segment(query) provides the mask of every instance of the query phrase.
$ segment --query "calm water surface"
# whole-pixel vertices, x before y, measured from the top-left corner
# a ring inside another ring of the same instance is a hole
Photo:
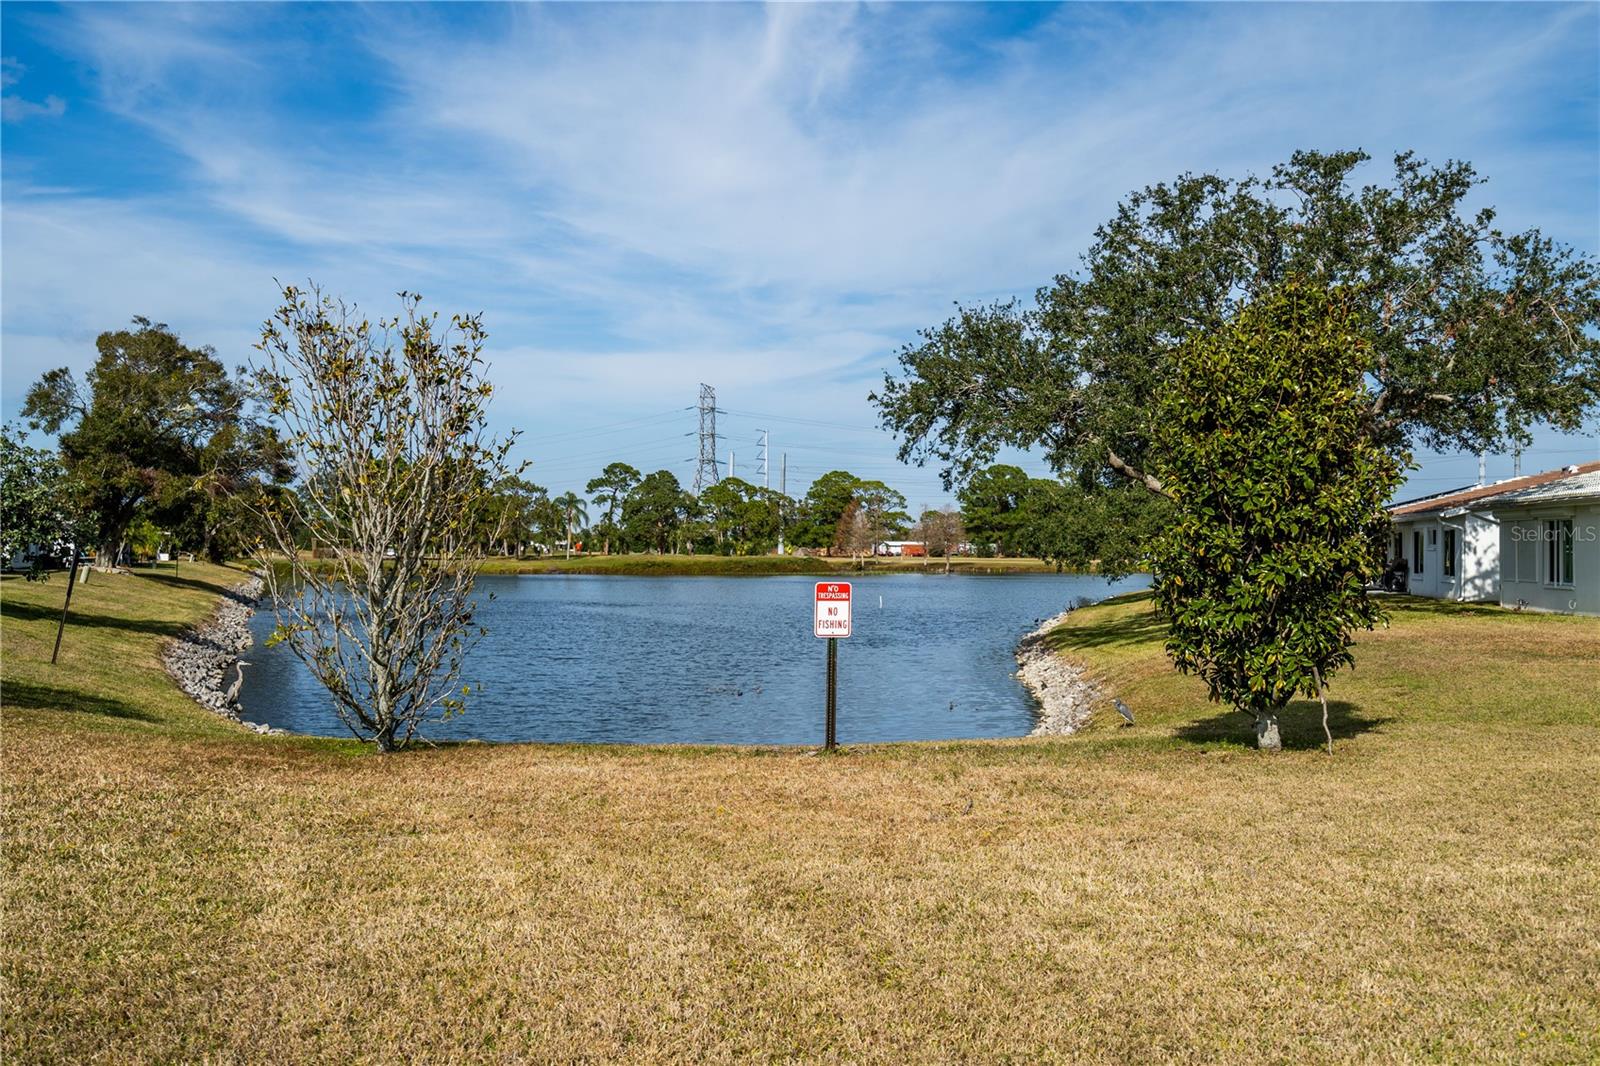
[[[813,577],[659,578],[573,575],[482,578],[479,617],[491,630],[469,657],[464,678],[477,692],[463,717],[427,730],[430,737],[505,741],[817,744],[823,727],[825,645],[811,635]],[[1001,576],[896,574],[854,579],[854,636],[840,642],[838,735],[841,743],[1023,735],[1033,727],[1035,706],[1014,675],[1014,645],[1023,634],[1081,598],[1098,599],[1145,585],[1142,576],[1116,582],[1080,575]],[[325,695],[289,651],[263,647],[274,623],[269,608],[251,620],[256,641],[242,694],[245,718],[303,733],[345,736]]]

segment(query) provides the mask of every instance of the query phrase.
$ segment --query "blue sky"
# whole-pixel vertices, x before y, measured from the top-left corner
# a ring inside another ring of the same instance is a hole
[[[892,482],[916,505],[945,502],[934,472],[900,466],[866,399],[903,342],[962,302],[1028,293],[1077,262],[1093,228],[1129,190],[1186,171],[1263,172],[1298,148],[1365,148],[1381,161],[1398,149],[1471,160],[1490,181],[1480,195],[1511,229],[1534,226],[1589,253],[1600,252],[1600,5],[735,6],[47,5],[3,4],[4,82],[0,407],[12,418],[29,383],[52,365],[89,366],[95,334],[146,314],[239,364],[274,303],[273,279],[315,279],[376,313],[392,310],[395,290],[421,291],[438,310],[483,310],[490,331],[499,424],[522,429],[533,477],[557,491],[578,487],[613,457],[691,478],[697,383],[715,384],[739,475],[752,477],[760,427],[788,457],[791,492],[838,465]],[[1582,437],[1541,434],[1524,470],[1600,457],[1596,430]],[[1476,457],[1424,457],[1412,493],[1472,482]],[[1509,457],[1491,457],[1490,476],[1509,474]]]

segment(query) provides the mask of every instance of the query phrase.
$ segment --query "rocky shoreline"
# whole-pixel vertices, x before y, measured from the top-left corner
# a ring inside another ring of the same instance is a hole
[[[241,683],[240,654],[253,644],[248,622],[263,591],[263,580],[253,575],[249,580],[227,590],[211,618],[167,643],[162,652],[163,664],[180,689],[201,705],[219,716],[262,734],[285,735],[288,731],[243,721],[237,695]]]
[[[1084,670],[1061,657],[1047,643],[1047,635],[1063,623],[1074,608],[1070,608],[1044,622],[1020,641],[1016,651],[1017,676],[1040,704],[1040,717],[1030,736],[1064,736],[1073,734],[1087,722],[1099,692],[1096,686],[1086,678]]]

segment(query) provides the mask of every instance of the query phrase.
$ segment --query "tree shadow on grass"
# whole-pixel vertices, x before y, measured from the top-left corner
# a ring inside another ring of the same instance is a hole
[[[81,612],[74,608],[68,612],[66,627],[69,631],[76,628],[114,629],[174,638],[188,627],[176,621],[152,619],[136,619]],[[59,620],[61,616],[61,607],[6,601],[0,603],[0,616],[20,621]]]
[[[1382,606],[1405,611],[1406,613],[1448,617],[1475,618],[1491,617],[1502,618],[1515,612],[1496,603],[1471,601],[1463,602],[1403,594],[1393,594],[1377,599]]]
[[[1056,633],[1050,641],[1055,649],[1069,651],[1074,648],[1090,648],[1119,645],[1161,644],[1165,635],[1165,625],[1151,613],[1141,612],[1110,621],[1101,621],[1087,626],[1073,627]]]
[[[157,582],[166,585],[192,589],[228,598],[246,605],[253,605],[256,601],[233,590],[232,585],[247,580],[250,576],[248,572],[240,571],[235,582],[225,583],[202,579],[184,577],[162,572],[152,572],[136,573],[142,580]]]
[[[1245,713],[1230,709],[1178,728],[1173,734],[1177,739],[1197,744],[1236,743],[1254,747],[1255,742],[1253,718]],[[1280,715],[1280,732],[1283,748],[1287,750],[1313,750],[1327,745],[1322,727],[1320,702],[1301,700],[1290,703]],[[1359,705],[1343,701],[1329,701],[1329,729],[1335,741],[1349,739],[1363,733],[1379,731],[1392,717],[1363,714]]]
[[[156,717],[142,709],[119,699],[97,696],[57,686],[20,680],[9,680],[0,687],[0,701],[7,709],[24,708],[64,711],[151,722],[157,721]]]

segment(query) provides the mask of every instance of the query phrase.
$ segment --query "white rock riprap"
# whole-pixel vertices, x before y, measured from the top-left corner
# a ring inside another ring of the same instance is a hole
[[[1017,676],[1040,704],[1040,717],[1030,736],[1065,736],[1076,732],[1090,717],[1093,703],[1099,694],[1096,686],[1086,678],[1084,670],[1066,660],[1050,647],[1045,639],[1051,631],[1062,624],[1070,613],[1071,609],[1049,619],[1020,641],[1016,653],[1019,668]]]
[[[260,724],[243,722],[239,703],[233,693],[239,674],[240,654],[253,644],[248,623],[263,589],[262,578],[256,576],[227,591],[210,619],[168,642],[163,651],[164,666],[180,688],[203,706],[222,717],[245,725],[258,733],[283,735],[286,731]]]

